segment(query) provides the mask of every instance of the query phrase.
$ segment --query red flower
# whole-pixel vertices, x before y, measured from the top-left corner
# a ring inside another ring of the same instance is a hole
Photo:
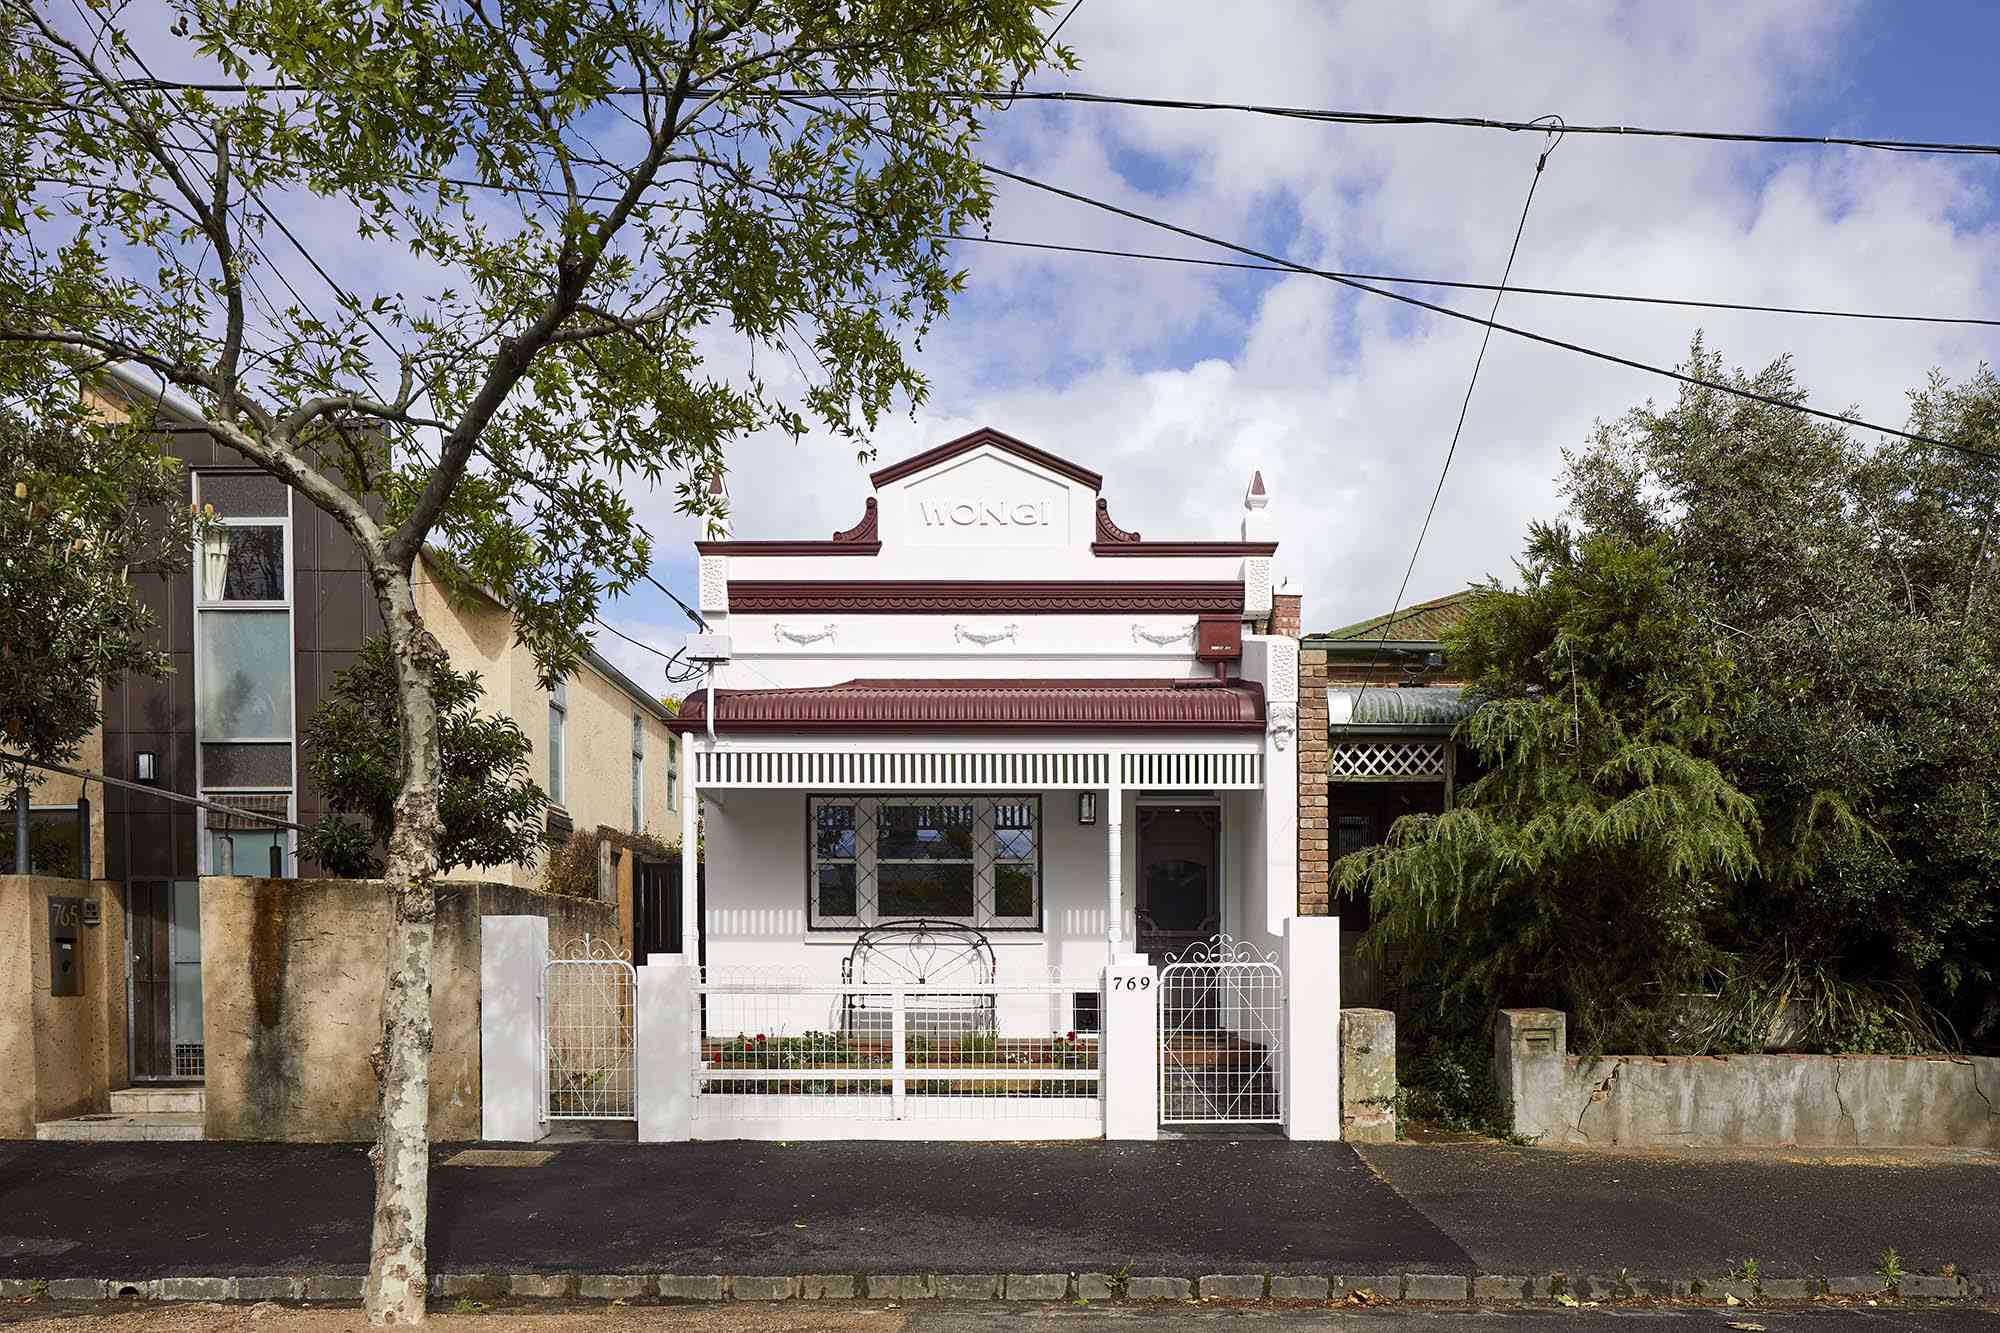
[[[1073,1031],[1067,1033],[1064,1039],[1067,1042],[1074,1042],[1077,1038],[1077,1034]]]
[[[755,1036],[754,1040],[758,1043],[764,1043],[766,1040],[766,1034],[760,1033]]]

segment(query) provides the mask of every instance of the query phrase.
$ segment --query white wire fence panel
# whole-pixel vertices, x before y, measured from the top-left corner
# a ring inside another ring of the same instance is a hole
[[[544,1068],[544,1120],[635,1118],[633,1090],[633,1040],[635,972],[629,962],[620,959],[590,956],[553,958],[545,965],[543,988]],[[591,953],[596,947],[586,941],[581,952]]]
[[[1099,978],[953,986],[949,989],[771,979],[712,973],[699,987],[695,1113],[696,1117],[904,1119],[1006,1119],[1018,1116],[1094,1119],[1101,1116],[1098,1035],[1074,1031],[1074,998],[1079,991],[1096,994]]]
[[[1159,993],[1160,1120],[1164,1124],[1276,1123],[1282,1121],[1281,1039],[1285,998],[1282,971],[1275,956],[1223,935],[1184,951],[1161,970]]]

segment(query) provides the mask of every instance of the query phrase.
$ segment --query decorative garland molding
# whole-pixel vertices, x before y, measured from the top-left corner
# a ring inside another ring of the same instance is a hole
[[[1195,625],[1191,624],[1175,630],[1153,630],[1136,623],[1131,626],[1131,636],[1135,642],[1143,641],[1159,647],[1182,641],[1192,643],[1196,630]]]
[[[995,630],[987,631],[977,630],[962,624],[956,624],[953,628],[954,639],[958,642],[969,642],[986,647],[1004,640],[1018,642],[1018,625],[1010,623]]]
[[[1243,611],[1243,585],[1236,581],[918,581],[888,580],[855,581],[731,580],[727,588],[727,606],[734,612],[822,615],[839,613],[1020,615],[1086,613],[1139,614],[1171,613],[1233,615]]]
[[[818,629],[806,629],[790,627],[780,622],[773,625],[774,638],[800,645],[832,640],[837,636],[838,628],[836,624],[829,622]]]

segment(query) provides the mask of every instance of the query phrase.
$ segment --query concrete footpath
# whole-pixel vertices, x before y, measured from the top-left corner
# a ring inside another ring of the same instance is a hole
[[[1446,1300],[1653,1295],[1789,1299],[1881,1289],[1880,1251],[1900,1252],[1903,1296],[2000,1300],[2000,1155],[1943,1153],[1825,1157],[1565,1152],[1493,1144],[1317,1146],[1260,1138],[1199,1138],[1147,1144],[561,1144],[538,1151],[438,1149],[429,1240],[440,1295],[782,1299],[805,1296],[1075,1299],[1335,1299],[1362,1289],[1390,1298]],[[371,1173],[363,1150],[348,1145],[0,1143],[0,1294],[210,1296],[353,1299],[365,1261]]]

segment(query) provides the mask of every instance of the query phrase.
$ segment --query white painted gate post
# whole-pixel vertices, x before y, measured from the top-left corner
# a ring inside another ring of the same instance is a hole
[[[692,1136],[696,1031],[698,1007],[697,970],[686,954],[651,954],[645,966],[635,969],[633,1076],[634,1106],[639,1142],[688,1141]]]
[[[537,916],[485,916],[480,922],[480,1037],[481,1139],[490,1141],[519,1142],[538,1140],[546,1130],[541,1118],[544,1027],[540,1005],[540,990],[549,953],[547,919]]]
[[[1158,972],[1144,955],[1118,955],[1103,973],[1099,1067],[1107,1140],[1157,1140],[1159,1127]]]
[[[1299,1140],[1338,1140],[1341,1128],[1339,1006],[1340,982],[1339,917],[1291,917],[1284,922],[1283,964],[1286,987],[1282,1057],[1285,1132],[1288,1138]]]

